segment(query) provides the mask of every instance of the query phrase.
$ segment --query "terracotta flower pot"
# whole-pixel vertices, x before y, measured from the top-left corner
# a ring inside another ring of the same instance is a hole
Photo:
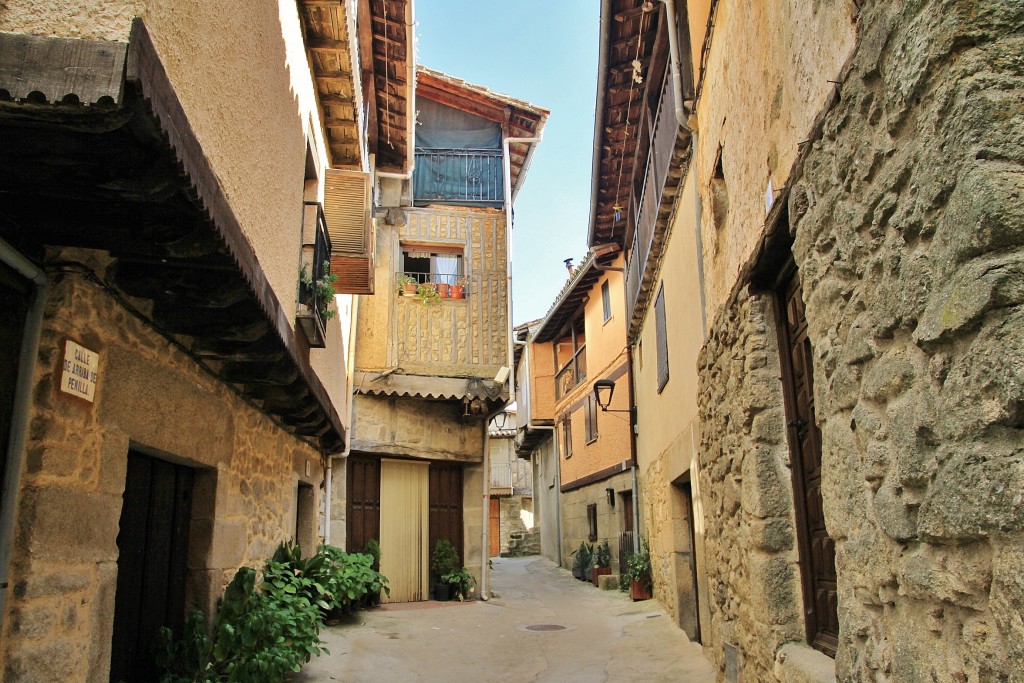
[[[416,294],[418,285],[414,282],[409,283],[403,283],[403,295],[409,297],[415,296]]]
[[[436,286],[437,291],[440,298],[449,298],[450,294],[450,288],[449,284],[445,283],[437,283]]]
[[[450,299],[464,299],[464,285],[450,285],[449,288]]]
[[[631,599],[634,601],[646,600],[652,598],[651,589],[641,582],[634,579],[631,583]]]

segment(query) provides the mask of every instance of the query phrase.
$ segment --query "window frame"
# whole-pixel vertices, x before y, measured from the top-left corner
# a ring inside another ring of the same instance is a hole
[[[596,399],[592,392],[586,396],[585,408],[585,426],[586,442],[588,445],[596,441],[599,437]]]
[[[572,445],[572,420],[571,416],[566,416],[562,422],[562,454],[565,459],[571,458],[573,454]]]
[[[601,292],[603,312],[603,322],[607,323],[612,317],[612,313],[610,295],[610,289],[609,280],[606,279],[601,286]]]
[[[657,392],[661,394],[670,379],[667,329],[667,322],[664,297],[664,283],[661,283],[654,303],[657,361]]]
[[[599,539],[598,532],[597,504],[595,503],[591,503],[587,505],[588,535],[588,542],[595,542]]]

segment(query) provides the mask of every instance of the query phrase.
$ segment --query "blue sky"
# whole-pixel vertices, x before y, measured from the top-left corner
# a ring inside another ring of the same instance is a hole
[[[515,207],[515,228],[513,234],[513,319],[516,324],[544,316],[568,276],[563,260],[572,256],[578,264],[585,254],[589,220],[592,152],[600,3],[590,0],[528,0],[512,3],[483,0],[418,0],[415,5],[418,38],[417,61],[423,65],[549,109],[551,113]]]

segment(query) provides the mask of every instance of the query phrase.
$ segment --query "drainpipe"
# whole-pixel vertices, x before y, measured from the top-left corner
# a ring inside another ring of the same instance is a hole
[[[507,365],[510,371],[508,379],[509,385],[509,395],[514,397],[514,373],[511,366],[514,358],[512,304],[512,250],[513,204],[514,198],[511,186],[511,174],[510,145],[516,143],[529,143],[530,147],[517,183],[517,190],[525,175],[528,163],[532,156],[533,152],[542,137],[523,138],[507,137],[503,139],[503,165],[506,224],[505,238],[506,244],[506,282],[507,322],[506,326],[507,344]]]
[[[632,503],[633,527],[635,531],[633,540],[634,552],[640,552],[639,539],[641,531],[640,527],[639,506],[638,466],[637,454],[638,452],[636,439],[637,435],[637,412],[635,403],[634,376],[632,346],[627,351],[627,373],[629,393],[630,417],[630,438],[632,485]],[[625,286],[625,277],[623,281]]]
[[[486,416],[482,426],[483,432],[483,458],[482,513],[481,552],[480,585],[480,599],[484,601],[490,600],[487,592],[488,582],[489,556],[489,501],[490,495],[489,426],[492,418],[505,407]]]
[[[669,36],[670,66],[673,79],[673,94],[675,113],[678,125],[689,133],[693,132],[688,124],[688,116],[683,102],[682,83],[676,18],[674,0],[661,0],[666,9],[666,22]]]
[[[4,487],[0,495],[3,505],[0,509],[0,615],[5,613],[5,604],[8,585],[10,558],[13,541],[17,502],[24,459],[32,383],[43,321],[47,284],[45,274],[38,266],[23,256],[4,240],[0,239],[0,260],[31,282],[35,287],[31,305],[27,313],[19,358],[17,382],[15,388],[6,462],[4,476]]]

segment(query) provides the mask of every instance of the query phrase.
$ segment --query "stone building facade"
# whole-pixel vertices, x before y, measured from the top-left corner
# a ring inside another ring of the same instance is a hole
[[[651,152],[642,170],[663,183],[659,206],[639,196],[613,198],[608,181],[596,177],[591,248],[619,243],[627,252],[627,309],[634,360],[643,528],[651,540],[656,595],[715,664],[723,681],[1021,681],[1020,452],[1021,345],[1018,338],[1022,121],[1019,3],[922,1],[906,3],[662,3],[660,23],[644,21],[640,3],[610,2],[608,65],[620,43],[637,44],[648,83],[659,64],[652,25],[673,27],[668,9],[675,9],[683,111],[675,141],[658,135],[672,93],[668,85],[652,111]],[[594,142],[605,150],[594,166],[615,165],[618,126],[630,126],[610,69]],[[612,207],[629,205],[623,234]],[[665,176],[657,164],[671,157]]]
[[[333,529],[345,531],[345,545],[357,551],[373,538],[382,544],[382,572],[393,577],[391,601],[427,600],[430,586],[429,553],[440,539],[452,541],[463,563],[475,576],[479,593],[487,592],[487,560],[490,547],[488,421],[508,403],[512,348],[510,327],[509,258],[512,201],[525,179],[524,160],[537,143],[547,115],[546,110],[419,66],[414,86],[419,122],[405,167],[379,174],[374,225],[374,295],[360,296],[354,364],[353,436],[343,475],[335,468],[335,490],[347,500],[343,518],[334,511]],[[462,176],[472,167],[472,178]]]
[[[282,541],[297,540],[308,552],[322,540],[323,482],[329,456],[342,451],[348,442],[347,327],[351,322],[352,297],[317,295],[303,282],[297,265],[332,255],[323,212],[323,181],[332,160],[318,116],[318,92],[310,74],[303,9],[294,3],[263,3],[256,11],[220,1],[195,5],[114,1],[82,5],[6,2],[0,35],[0,136],[5,141],[0,170],[0,292],[5,318],[0,341],[0,573],[0,664],[4,681],[148,680],[156,678],[150,648],[158,627],[180,628],[188,605],[211,614],[229,579],[241,565],[260,566]],[[225,102],[261,116],[226,114]]]
[[[529,425],[519,437],[521,453],[535,453],[534,466],[538,481],[557,483],[557,497],[545,496],[537,508],[543,524],[550,528],[552,508],[557,501],[556,527],[558,549],[548,556],[560,561],[563,567],[571,567],[574,553],[583,544],[609,543],[613,574],[620,569],[620,550],[633,551],[632,531],[635,523],[632,432],[633,416],[630,410],[629,365],[624,345],[622,258],[614,254],[599,261],[591,255],[573,271],[545,318],[530,327],[525,355],[529,378],[519,396],[524,412],[538,420],[546,418],[553,431]],[[594,382],[604,379],[618,384],[604,410],[598,406]]]

